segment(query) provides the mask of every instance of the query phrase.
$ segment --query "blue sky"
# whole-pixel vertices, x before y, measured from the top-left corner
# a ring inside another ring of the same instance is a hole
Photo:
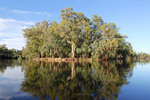
[[[93,15],[96,14],[102,17],[105,22],[114,22],[120,29],[120,33],[123,35],[127,35],[128,37],[127,41],[131,42],[131,43],[133,47],[134,51],[139,52],[143,51],[144,52],[150,53],[150,46],[148,45],[150,42],[150,30],[149,32],[150,26],[150,0],[0,0],[0,44],[4,44],[3,43],[7,44],[8,48],[11,48],[20,49],[25,45],[25,41],[23,37],[23,33],[22,29],[24,29],[32,25],[34,25],[34,23],[39,22],[43,20],[48,20],[52,21],[54,20],[59,22],[61,20],[57,18],[60,17],[60,10],[68,7],[72,7],[75,11],[84,13],[88,18],[92,18]]]

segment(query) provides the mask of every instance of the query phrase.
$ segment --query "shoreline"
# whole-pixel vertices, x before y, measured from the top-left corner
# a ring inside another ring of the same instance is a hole
[[[69,58],[36,58],[38,59],[34,59],[36,60],[50,62],[80,62],[85,61],[83,62],[88,62],[92,60],[91,58],[73,58],[75,59]]]

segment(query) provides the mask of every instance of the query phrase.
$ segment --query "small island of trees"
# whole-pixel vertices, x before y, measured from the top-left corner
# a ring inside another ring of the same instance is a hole
[[[136,57],[136,53],[133,50],[131,44],[124,39],[128,38],[120,33],[119,32],[119,28],[113,23],[109,23],[105,22],[102,18],[97,15],[93,15],[92,19],[87,18],[84,14],[80,12],[76,12],[70,7],[61,10],[61,20],[59,23],[55,21],[45,21],[36,23],[35,25],[29,28],[24,29],[24,36],[26,40],[26,45],[22,50],[22,57],[25,58],[72,58],[70,59],[79,58],[83,58],[100,59],[104,60],[113,59],[124,59]]]

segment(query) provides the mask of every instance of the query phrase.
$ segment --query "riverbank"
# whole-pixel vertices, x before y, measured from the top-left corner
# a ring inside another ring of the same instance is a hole
[[[119,60],[132,61],[136,61],[141,59],[133,58],[127,57],[129,58],[123,59],[106,59],[108,60],[104,59],[99,59],[85,58],[73,58],[75,59],[71,58],[36,58],[32,60],[34,60],[48,62],[85,62],[98,61],[106,61],[115,60]],[[143,60],[144,60],[144,59],[143,58]]]
[[[38,58],[33,60],[36,60],[50,62],[73,62],[71,61],[78,62],[83,62],[81,61],[85,62],[88,62],[92,60],[91,58],[73,58],[75,59],[69,58]]]

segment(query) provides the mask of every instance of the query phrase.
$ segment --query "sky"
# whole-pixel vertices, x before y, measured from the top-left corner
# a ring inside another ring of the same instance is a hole
[[[81,12],[86,16],[91,19],[94,14],[95,14],[102,17],[102,19],[106,22],[112,22],[116,24],[120,29],[119,31],[122,35],[126,35],[129,37],[125,40],[128,41],[132,44],[134,52],[143,52],[150,53],[150,46],[148,45],[150,42],[150,0],[0,0],[0,45],[2,44],[6,44],[9,49],[14,48],[20,50],[21,50],[24,45],[25,47],[25,40],[23,36],[23,29],[30,27],[36,23],[36,22],[40,22],[44,20],[48,20],[52,21],[54,20],[58,22],[60,21],[59,16],[60,18],[60,13],[61,9],[64,9],[68,7],[73,7],[74,11]]]

